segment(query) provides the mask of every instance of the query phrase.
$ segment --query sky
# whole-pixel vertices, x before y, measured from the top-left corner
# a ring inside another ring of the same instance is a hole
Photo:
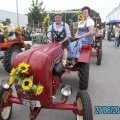
[[[88,6],[93,9],[97,12],[100,13],[101,19],[102,17],[102,21],[103,23],[106,19],[106,16],[120,4],[120,0],[41,0],[43,1],[44,4],[43,5],[46,9],[47,11],[56,10],[63,10],[78,9],[82,8],[84,6]],[[4,10],[14,12],[16,12],[16,1],[18,1],[18,12],[21,14],[27,14],[29,11],[30,6],[31,8],[32,0],[0,0],[0,10]],[[40,1],[42,1],[40,0],[38,0]]]

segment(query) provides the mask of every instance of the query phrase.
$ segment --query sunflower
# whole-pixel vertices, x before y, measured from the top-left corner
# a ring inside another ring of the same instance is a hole
[[[19,64],[18,67],[18,71],[20,71],[22,73],[27,73],[29,69],[29,64],[28,64],[24,62],[23,62]]]
[[[14,75],[16,70],[13,68],[12,69],[10,75],[11,76],[13,76]]]
[[[22,89],[25,90],[30,90],[33,85],[33,81],[29,78],[25,78],[22,82]]]
[[[44,87],[40,85],[39,85],[36,91],[36,95],[40,95],[43,91]]]
[[[15,79],[12,75],[9,80],[9,85],[12,85],[14,83]]]

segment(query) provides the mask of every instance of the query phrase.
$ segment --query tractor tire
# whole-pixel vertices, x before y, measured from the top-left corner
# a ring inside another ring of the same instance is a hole
[[[7,92],[9,91],[4,91],[3,87],[1,85],[0,87],[0,120],[11,120],[12,112],[12,104],[8,106],[4,107],[5,106],[1,106],[4,104],[4,100],[5,98],[4,97],[6,93]]]
[[[3,64],[4,67],[7,72],[10,73],[12,68],[12,64],[16,56],[21,52],[22,52],[21,47],[18,45],[14,45],[6,51],[4,55]]]
[[[92,107],[91,101],[89,95],[86,90],[82,90],[78,92],[76,97],[77,105],[78,110],[83,110],[83,116],[77,115],[76,116],[76,120],[93,120],[93,116]]]
[[[102,49],[102,38],[100,38],[100,49]]]
[[[102,49],[98,49],[97,54],[97,65],[101,65],[102,55]]]
[[[79,86],[80,90],[87,90],[88,86],[89,76],[89,63],[80,63],[80,71],[78,72],[79,82]]]

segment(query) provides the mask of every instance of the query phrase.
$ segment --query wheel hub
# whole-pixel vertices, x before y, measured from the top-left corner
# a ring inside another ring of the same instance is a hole
[[[80,98],[77,99],[77,104],[78,110],[82,110],[83,108],[82,102]],[[76,116],[77,120],[83,120],[83,116],[77,115]]]

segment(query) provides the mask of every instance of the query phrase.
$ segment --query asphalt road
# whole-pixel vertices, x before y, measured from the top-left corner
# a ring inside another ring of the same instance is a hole
[[[94,114],[94,107],[97,106],[120,106],[120,48],[115,48],[113,42],[109,42],[105,40],[103,42],[103,55],[102,64],[99,66],[96,65],[96,58],[94,57],[91,58],[90,73],[89,85],[88,92],[90,96],[92,103],[93,108],[94,120],[120,120],[120,114],[116,115],[112,115]],[[45,110],[43,109],[40,113],[37,119],[38,120],[75,120],[75,117],[72,111],[51,110]],[[73,102],[75,100],[76,94],[78,90],[78,80],[77,73],[73,72],[74,73],[64,75],[62,78],[63,82],[62,84],[66,84],[64,83],[71,85],[73,89],[73,93],[70,97],[69,102]],[[17,105],[13,105],[12,119],[10,120],[29,120],[28,115],[29,117],[29,111],[28,107]],[[1,67],[0,72],[1,79],[5,79],[8,78],[8,75]],[[59,90],[58,93],[57,98],[60,98],[59,94]]]

